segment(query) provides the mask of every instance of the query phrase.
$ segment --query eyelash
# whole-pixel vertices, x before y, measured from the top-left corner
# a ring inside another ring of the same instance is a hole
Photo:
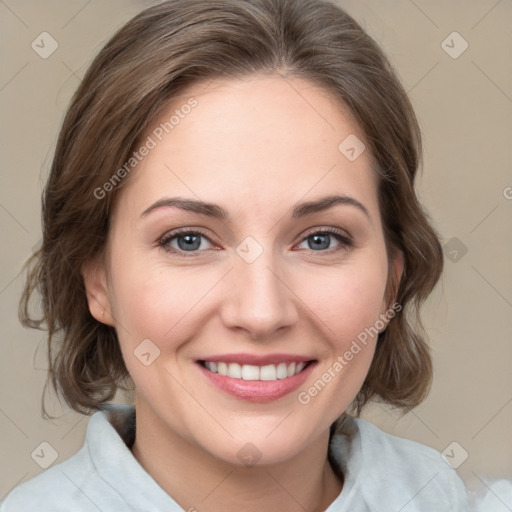
[[[214,244],[206,234],[199,229],[195,230],[187,228],[183,228],[164,235],[161,239],[158,240],[157,245],[169,253],[173,253],[185,257],[196,257],[201,254],[205,250],[187,251],[183,251],[179,249],[170,248],[168,244],[173,240],[177,238],[181,235],[199,235],[205,238],[212,244]],[[314,251],[316,250],[309,249],[310,252],[317,253],[325,253],[330,254],[353,247],[353,241],[351,237],[343,232],[334,228],[327,228],[323,229],[320,229],[310,232],[303,237],[299,243],[303,242],[314,235],[333,235],[339,243],[338,247],[327,248],[329,249]]]

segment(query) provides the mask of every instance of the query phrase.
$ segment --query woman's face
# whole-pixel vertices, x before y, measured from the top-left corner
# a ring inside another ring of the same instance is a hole
[[[370,156],[360,144],[365,138],[347,110],[342,110],[328,93],[305,80],[274,75],[198,84],[168,107],[141,144],[151,147],[122,188],[113,216],[105,265],[86,275],[91,311],[99,320],[115,325],[126,365],[137,388],[137,404],[175,436],[223,460],[240,465],[246,453],[263,464],[287,460],[324,434],[355,397],[367,374],[376,344],[375,328],[383,331],[383,316],[389,308],[384,299],[388,273],[388,261],[378,205],[376,176],[370,167]],[[399,259],[390,267],[399,276],[402,270]]]

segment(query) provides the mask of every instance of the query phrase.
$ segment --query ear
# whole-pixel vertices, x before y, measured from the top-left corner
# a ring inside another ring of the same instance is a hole
[[[403,253],[398,250],[394,250],[393,255],[389,262],[388,269],[388,278],[385,292],[382,304],[381,314],[381,318],[384,316],[389,317],[386,313],[391,309],[396,301],[399,286],[403,275],[404,263]],[[379,332],[382,332],[387,327],[385,327]],[[386,321],[386,326],[389,320]]]
[[[105,264],[102,257],[96,260],[88,262],[83,266],[81,271],[84,281],[89,309],[92,316],[100,322],[107,325],[114,326],[114,320],[112,314],[111,302],[107,278],[107,273]]]

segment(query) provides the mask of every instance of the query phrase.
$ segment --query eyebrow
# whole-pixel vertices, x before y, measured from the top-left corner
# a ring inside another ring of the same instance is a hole
[[[221,220],[225,220],[229,219],[229,215],[227,211],[218,205],[193,199],[167,198],[162,198],[154,203],[141,213],[141,217],[145,217],[152,212],[161,208],[170,207],[176,207],[181,209],[199,214],[209,216]],[[346,205],[354,207],[358,209],[366,215],[371,222],[371,217],[366,207],[360,202],[354,198],[344,195],[331,195],[317,200],[304,202],[296,204],[292,210],[292,218],[300,218],[329,209],[336,205]]]

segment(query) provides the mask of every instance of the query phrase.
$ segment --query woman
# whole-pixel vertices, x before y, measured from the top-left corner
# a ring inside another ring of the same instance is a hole
[[[33,290],[41,291],[48,338],[51,383],[73,410],[92,415],[84,447],[75,455],[15,489],[4,502],[0,510],[100,510],[281,511],[466,510],[466,490],[456,474],[434,449],[386,434],[357,416],[371,399],[409,410],[426,398],[432,376],[431,361],[425,336],[413,318],[441,275],[443,259],[439,240],[415,194],[414,182],[421,158],[421,138],[414,112],[392,68],[376,44],[351,17],[336,5],[320,0],[172,0],[143,11],[117,33],[94,60],[73,99],[61,131],[43,203],[44,244],[32,261],[21,310],[25,325],[43,326],[29,317],[28,302]],[[117,389],[134,386],[134,406],[109,405]]]

